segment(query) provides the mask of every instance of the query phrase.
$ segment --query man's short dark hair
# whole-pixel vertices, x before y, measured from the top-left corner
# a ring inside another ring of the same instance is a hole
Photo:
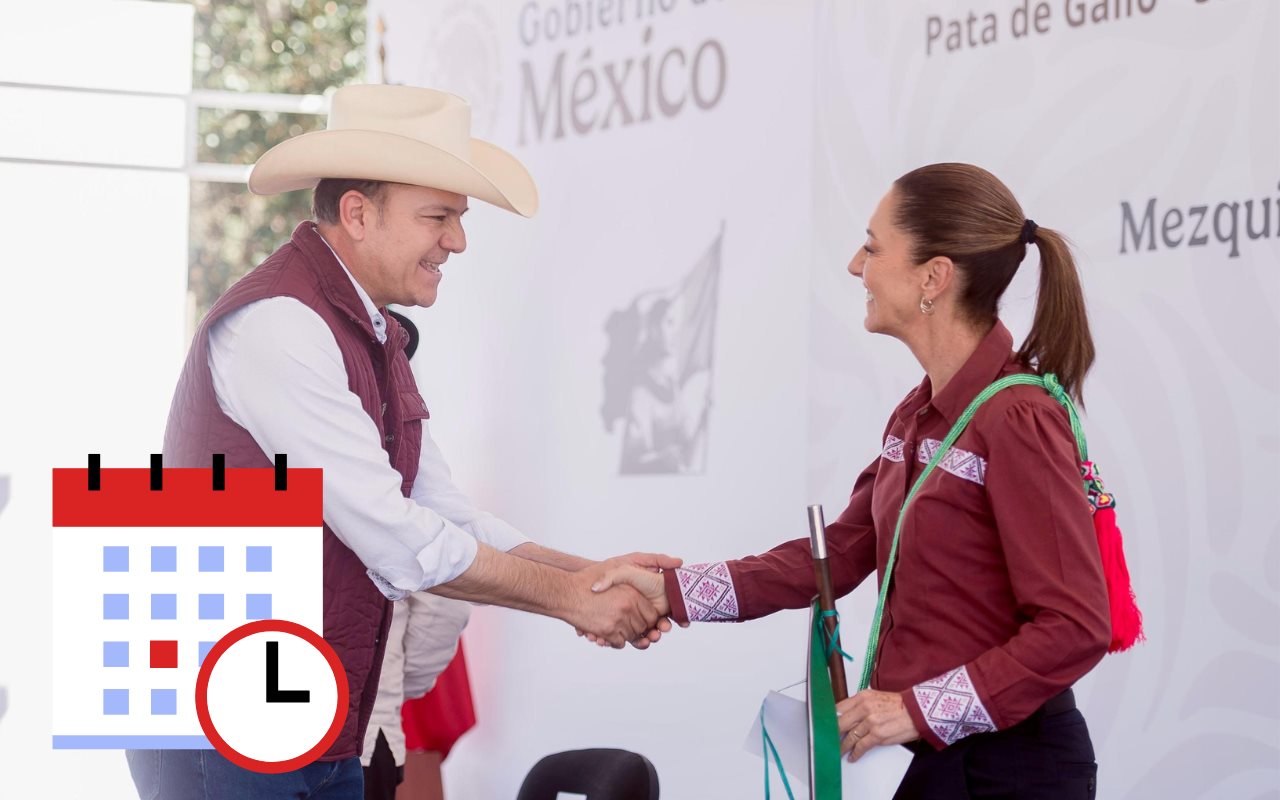
[[[388,185],[386,181],[355,179],[344,179],[326,178],[320,180],[314,190],[312,208],[313,214],[317,222],[334,224],[339,221],[340,211],[339,206],[341,198],[348,192],[354,190],[374,201],[379,201]]]

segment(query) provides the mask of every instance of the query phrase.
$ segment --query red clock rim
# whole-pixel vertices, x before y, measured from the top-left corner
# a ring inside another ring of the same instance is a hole
[[[238,766],[258,773],[277,774],[294,770],[311,764],[329,748],[337,738],[347,715],[349,703],[349,689],[344,668],[334,649],[320,636],[305,626],[287,620],[259,620],[242,625],[220,638],[206,656],[197,676],[195,701],[197,714],[202,730],[216,751]],[[265,632],[277,632],[296,636],[305,640],[323,654],[334,675],[337,688],[337,700],[334,719],[326,733],[317,744],[301,755],[279,762],[257,760],[241,753],[229,745],[217,731],[209,714],[207,693],[212,671],[218,660],[233,644],[255,634]]]

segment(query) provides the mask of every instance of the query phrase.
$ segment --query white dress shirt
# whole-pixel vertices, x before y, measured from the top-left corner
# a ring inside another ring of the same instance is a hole
[[[504,552],[529,540],[509,524],[479,509],[453,484],[450,471],[424,420],[421,453],[410,499],[401,495],[401,476],[390,464],[375,424],[348,385],[348,378],[336,339],[321,317],[295,297],[276,297],[253,302],[225,316],[210,329],[208,361],[219,406],[232,420],[247,430],[265,454],[288,454],[290,468],[323,467],[323,518],[337,537],[360,557],[375,584],[391,600],[453,580],[472,564],[479,540]],[[386,343],[386,321],[363,289],[342,264],[367,312],[379,341]]]

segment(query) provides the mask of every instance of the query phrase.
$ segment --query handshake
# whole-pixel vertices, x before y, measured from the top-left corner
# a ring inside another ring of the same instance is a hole
[[[671,611],[661,570],[677,568],[683,563],[680,559],[665,555],[649,553],[633,553],[594,564],[571,574],[579,601],[560,617],[574,627],[578,634],[599,645],[620,648],[629,642],[637,649],[646,649],[673,628],[669,616]]]

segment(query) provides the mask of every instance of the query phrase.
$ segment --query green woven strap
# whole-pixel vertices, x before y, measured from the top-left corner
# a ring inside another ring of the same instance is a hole
[[[1076,441],[1081,462],[1088,460],[1087,444],[1077,412],[1070,398],[1053,374],[1039,375],[1018,374],[999,379],[979,393],[957,420],[906,496],[900,508],[871,626],[858,691],[868,689],[874,669],[882,621],[899,544],[900,536],[908,507],[919,491],[924,482],[943,459],[982,405],[998,392],[1015,385],[1033,385],[1043,388],[1066,409],[1073,435]]]

